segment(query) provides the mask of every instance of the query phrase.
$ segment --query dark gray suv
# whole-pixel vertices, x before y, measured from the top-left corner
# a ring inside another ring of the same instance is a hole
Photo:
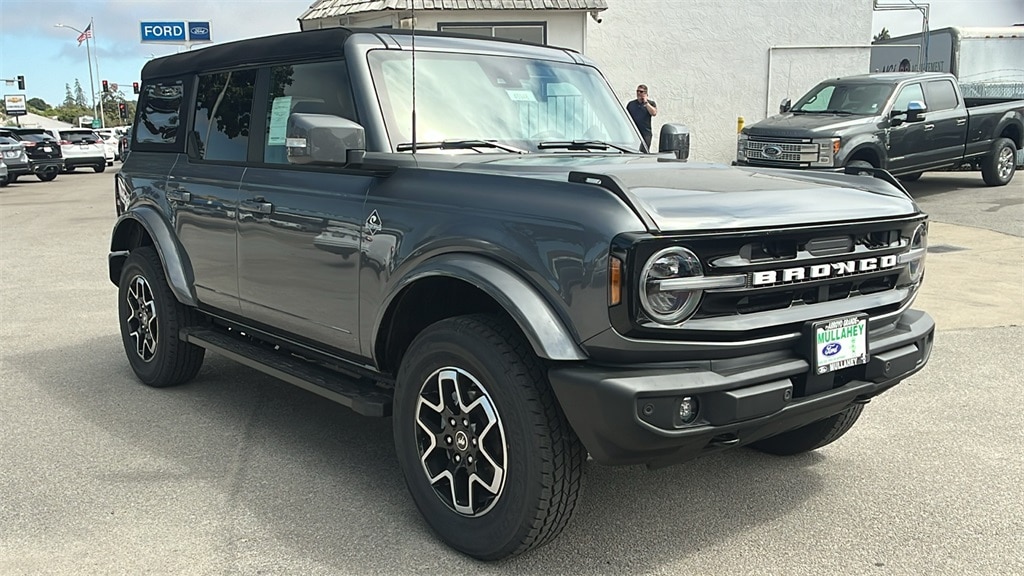
[[[931,351],[934,325],[929,315],[910,308],[924,276],[927,218],[893,178],[879,169],[865,176],[690,164],[680,158],[683,146],[651,155],[599,70],[582,55],[563,49],[453,36],[374,30],[327,29],[235,42],[152,60],[142,70],[143,87],[129,155],[115,181],[117,214],[109,258],[110,279],[119,287],[119,320],[128,361],[141,382],[158,387],[182,384],[198,375],[206,350],[222,354],[372,416],[392,417],[398,459],[414,503],[444,542],[481,560],[505,558],[549,541],[565,527],[578,500],[588,452],[596,463],[667,465],[744,444],[774,454],[797,454],[831,443],[851,428],[867,402],[923,367]],[[667,126],[661,143],[684,143],[679,126]]]

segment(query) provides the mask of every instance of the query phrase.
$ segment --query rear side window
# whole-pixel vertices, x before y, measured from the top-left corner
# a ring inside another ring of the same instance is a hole
[[[177,139],[184,93],[182,81],[176,81],[151,83],[144,86],[140,107],[136,135],[136,142],[142,144],[174,144]]]
[[[244,162],[247,157],[254,88],[256,80],[256,69],[225,72],[199,76],[198,83],[194,125],[188,145],[191,156],[208,160]]]
[[[893,111],[905,112],[909,103],[913,101],[918,101],[927,104],[922,88],[920,84],[915,83],[904,86],[900,91],[893,106]]]
[[[952,109],[958,105],[958,98],[953,83],[949,80],[934,80],[926,83],[925,88],[928,106],[930,111],[936,111]]]

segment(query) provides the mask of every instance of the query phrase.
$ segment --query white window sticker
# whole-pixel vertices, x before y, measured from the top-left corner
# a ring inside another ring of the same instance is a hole
[[[267,145],[285,145],[286,141],[286,136],[287,122],[291,107],[292,100],[292,96],[282,96],[274,99],[271,112]]]
[[[528,90],[514,89],[505,89],[511,101],[522,102],[536,102],[536,99],[532,91]]]

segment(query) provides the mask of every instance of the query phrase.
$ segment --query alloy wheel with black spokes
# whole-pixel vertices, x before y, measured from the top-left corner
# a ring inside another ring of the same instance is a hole
[[[507,449],[503,427],[492,400],[482,385],[473,375],[458,367],[444,367],[431,374],[423,384],[416,407],[416,423],[419,428],[417,442],[424,471],[437,496],[455,512],[468,517],[475,517],[486,513],[500,498],[506,475]]]
[[[121,271],[118,299],[119,322],[123,345],[130,364],[137,377],[145,384],[155,387],[163,387],[181,384],[190,380],[198,373],[204,359],[205,349],[180,340],[178,335],[182,328],[196,324],[199,320],[196,311],[178,301],[168,286],[161,261],[153,246],[143,246],[131,251]]]
[[[516,326],[504,318],[487,315],[472,315],[445,319],[426,328],[413,341],[402,359],[396,382],[393,422],[397,454],[410,494],[426,521],[448,545],[481,560],[495,560],[519,554],[553,539],[567,525],[580,495],[586,452],[564,416],[546,378],[546,370]]]

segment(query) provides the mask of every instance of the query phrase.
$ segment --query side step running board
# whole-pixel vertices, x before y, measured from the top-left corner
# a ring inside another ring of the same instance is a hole
[[[376,417],[390,417],[392,410],[392,394],[378,387],[369,379],[359,380],[287,354],[269,350],[240,337],[213,330],[198,328],[185,328],[180,333],[181,339],[221,355],[346,406],[361,415]]]

